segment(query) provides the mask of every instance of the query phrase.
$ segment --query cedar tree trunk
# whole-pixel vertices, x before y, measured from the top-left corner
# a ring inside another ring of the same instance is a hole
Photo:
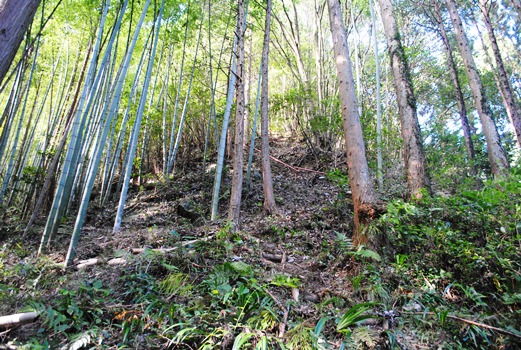
[[[239,220],[242,192],[243,168],[243,155],[244,151],[243,146],[244,122],[245,104],[244,79],[244,50],[245,42],[244,38],[245,24],[245,7],[244,0],[238,0],[238,26],[237,55],[236,86],[236,107],[235,130],[235,140],[234,149],[233,170],[232,185],[229,212],[228,219],[234,223],[234,229],[239,229]]]
[[[497,74],[499,82],[499,86],[504,102],[507,113],[512,124],[513,124],[518,146],[521,147],[521,110],[516,103],[509,77],[506,71],[491,21],[490,14],[486,1],[480,0],[479,4],[483,15],[485,24],[492,48],[496,64]]]
[[[466,70],[469,81],[469,83],[479,116],[487,143],[488,156],[492,172],[495,177],[501,177],[506,175],[509,168],[509,164],[501,144],[498,132],[496,128],[488,102],[485,96],[481,80],[477,70],[465,32],[458,12],[454,0],[446,0],[447,7],[453,24],[456,38],[459,48]]]
[[[421,189],[426,189],[430,192],[430,182],[428,176],[425,157],[422,143],[420,126],[417,117],[416,104],[411,77],[407,61],[393,13],[393,8],[390,0],[379,0],[381,11],[381,15],[384,27],[394,78],[394,83],[399,109],[401,129],[404,151],[404,160],[406,171],[409,196],[419,198],[422,196]]]
[[[0,0],[0,85],[7,73],[24,36],[33,19],[40,2],[40,0]]]
[[[347,36],[342,16],[339,0],[328,0],[330,27],[333,39],[334,53],[338,76],[340,98],[347,154],[349,177],[354,207],[354,225],[353,242],[356,246],[361,243],[366,243],[366,238],[360,234],[361,225],[367,223],[376,213],[375,208],[375,196],[365,152],[365,148],[359,115],[352,69],[347,41]]]
[[[271,12],[272,0],[267,0],[266,9],[265,31],[262,55],[262,81],[261,104],[261,127],[262,147],[261,151],[262,155],[262,171],[263,179],[264,201],[264,209],[267,215],[274,212],[276,208],[273,187],[269,149],[269,128],[268,105],[268,64],[269,54],[270,32]]]

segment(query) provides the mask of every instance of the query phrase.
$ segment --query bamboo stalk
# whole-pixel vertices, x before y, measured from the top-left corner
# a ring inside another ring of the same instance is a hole
[[[21,325],[34,322],[38,318],[39,314],[36,312],[28,312],[26,313],[22,313],[5,316],[0,316],[0,328],[12,328]]]

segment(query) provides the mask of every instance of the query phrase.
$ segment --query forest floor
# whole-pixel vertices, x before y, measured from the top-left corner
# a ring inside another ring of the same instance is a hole
[[[352,208],[346,183],[344,157],[339,155],[326,166],[309,153],[306,146],[280,138],[272,149],[272,167],[278,213],[266,217],[262,211],[263,195],[260,171],[254,162],[251,186],[244,190],[240,231],[234,232],[225,221],[230,189],[229,169],[225,169],[221,191],[220,212],[223,219],[211,222],[209,216],[214,172],[202,172],[202,163],[191,163],[192,168],[179,166],[173,178],[165,182],[151,179],[140,189],[136,188],[129,194],[121,231],[116,234],[112,233],[116,202],[106,209],[96,208],[96,199],[82,232],[74,266],[65,270],[59,266],[64,260],[74,217],[67,220],[55,238],[48,255],[35,257],[39,239],[36,234],[24,242],[11,235],[0,235],[0,316],[36,309],[41,315],[36,322],[0,332],[0,348],[79,348],[136,349],[163,348],[196,349],[282,348],[291,349],[387,348],[416,349],[447,348],[478,348],[488,344],[483,339],[494,338],[489,344],[502,344],[504,349],[515,348],[516,336],[504,339],[505,333],[488,333],[491,328],[460,321],[451,322],[449,313],[462,307],[453,300],[453,308],[441,311],[429,306],[420,287],[400,276],[408,276],[416,282],[423,279],[434,288],[438,299],[450,304],[449,298],[460,299],[464,291],[451,286],[441,270],[437,280],[406,268],[405,261],[389,261],[370,249],[355,249],[349,240],[352,224]],[[335,168],[344,168],[341,172],[330,173]],[[514,301],[513,310],[519,310]]]

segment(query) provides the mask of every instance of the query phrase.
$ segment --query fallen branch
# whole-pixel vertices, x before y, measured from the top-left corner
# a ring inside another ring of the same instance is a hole
[[[97,258],[90,258],[92,259],[83,260],[79,261],[77,265],[76,266],[77,269],[81,269],[86,267],[89,266],[97,264],[99,261],[99,259]]]
[[[77,269],[81,269],[90,266],[103,263],[105,261],[104,260],[97,258],[90,258],[92,259],[83,260],[79,261],[77,265],[76,266]],[[112,259],[107,261],[108,266],[109,265],[121,265],[127,263],[127,260],[123,258],[114,258]]]
[[[284,310],[283,321],[283,322],[279,324],[279,338],[283,338],[285,334],[285,330],[287,326],[289,313],[289,306],[288,308]]]
[[[515,333],[511,331],[504,329],[492,326],[486,324],[463,318],[453,315],[448,315],[445,317],[465,323],[477,326],[483,328],[492,330],[497,332],[501,334],[511,336],[521,340],[521,333]],[[418,315],[424,315],[437,316],[438,314],[434,312],[408,312],[402,311],[401,313],[405,314]]]
[[[106,263],[109,265],[119,265],[126,264],[127,262],[127,260],[123,258],[113,258]]]
[[[282,262],[283,258],[283,255],[278,254],[264,253],[263,251],[262,256],[262,257],[268,260],[279,263]]]
[[[25,324],[34,322],[37,318],[39,313],[35,312],[28,312],[26,313],[22,313],[5,316],[1,316],[0,319],[0,328],[10,328]]]
[[[173,247],[167,248],[153,248],[155,249],[149,248],[131,248],[131,252],[134,254],[138,254],[142,253],[146,250],[149,250],[155,252],[162,253],[166,253],[174,251],[180,248],[181,247],[183,247],[194,244],[201,241],[206,241],[212,238],[213,238],[213,236],[210,236],[199,239],[187,241],[180,243],[180,246]]]
[[[270,159],[274,160],[274,161],[283,165],[287,167],[296,172],[311,172],[323,175],[326,175],[326,173],[324,172],[306,168],[304,168],[296,166],[292,166],[270,155]],[[258,149],[254,149],[258,152],[262,152]]]

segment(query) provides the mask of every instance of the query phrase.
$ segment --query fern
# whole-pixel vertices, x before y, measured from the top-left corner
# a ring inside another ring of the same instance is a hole
[[[312,328],[306,327],[304,323],[301,323],[291,330],[287,332],[286,337],[288,340],[285,347],[289,350],[314,350],[314,340],[313,338],[314,334]]]
[[[274,329],[279,321],[279,319],[275,311],[268,306],[261,310],[258,315],[251,317],[247,320],[247,324],[254,329],[262,331],[268,331]]]
[[[240,275],[243,276],[248,276],[252,274],[253,272],[253,268],[249,265],[245,263],[240,261],[236,261],[236,262],[229,263],[230,267]]]
[[[366,248],[362,245],[361,245],[356,252],[353,253],[354,256],[359,257],[372,259],[379,262],[382,260],[381,256],[376,252],[372,250]]]
[[[336,234],[335,243],[335,247],[340,251],[346,253],[350,252],[354,250],[354,246],[352,240],[344,235],[343,233],[335,232]]]
[[[377,332],[367,327],[358,327],[353,330],[351,335],[346,344],[346,349],[360,349],[365,348],[374,349],[377,344],[376,340],[378,336]]]
[[[98,332],[98,329],[94,328],[78,334],[72,337],[72,343],[61,348],[63,350],[78,350],[85,347],[94,342],[94,338],[95,339]]]

